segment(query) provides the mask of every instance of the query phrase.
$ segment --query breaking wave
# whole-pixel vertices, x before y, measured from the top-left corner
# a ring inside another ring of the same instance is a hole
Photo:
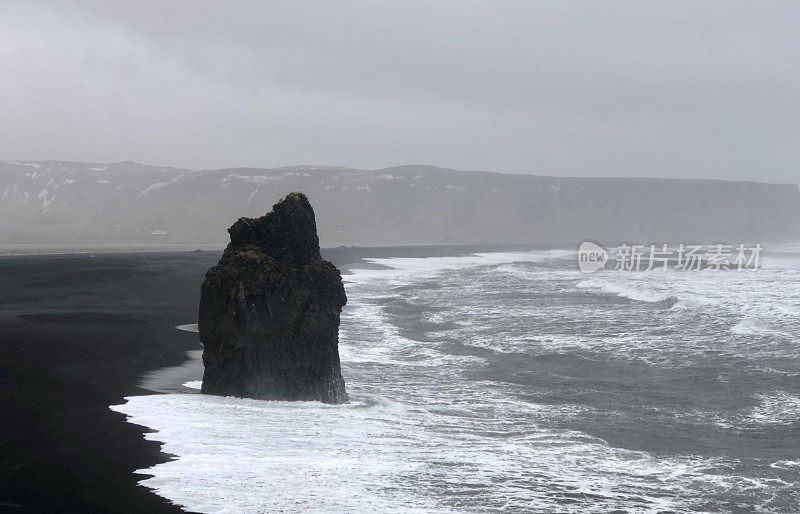
[[[340,353],[351,404],[331,406],[308,402],[269,402],[191,394],[170,394],[130,397],[112,409],[153,430],[144,437],[165,443],[163,450],[177,459],[148,468],[142,484],[187,509],[202,512],[344,511],[427,512],[581,511],[796,510],[800,455],[794,439],[778,459],[722,454],[716,447],[745,448],[741,432],[791,427],[800,420],[800,394],[790,382],[798,373],[797,355],[784,336],[800,328],[800,283],[788,282],[783,271],[756,273],[601,273],[589,278],[575,270],[572,251],[489,253],[457,257],[369,259],[370,269],[355,269],[345,277],[349,302],[342,314]],[[783,384],[768,394],[747,388],[761,380]],[[709,434],[714,443],[709,451],[700,435],[690,445],[691,434]],[[792,371],[784,375],[759,371],[776,366]],[[199,389],[199,375],[183,387]],[[675,447],[664,447],[664,441],[679,441]]]

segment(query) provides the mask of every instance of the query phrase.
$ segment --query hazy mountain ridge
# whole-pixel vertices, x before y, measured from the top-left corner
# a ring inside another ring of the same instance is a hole
[[[403,166],[374,170],[318,166],[293,166],[271,169],[237,168],[203,171],[150,166],[129,162],[109,164],[40,161],[36,162],[0,162],[0,243],[71,242],[111,243],[122,242],[226,243],[226,228],[241,216],[256,217],[266,213],[280,197],[294,190],[306,192],[316,211],[322,244],[551,243],[575,243],[582,240],[672,242],[751,242],[800,240],[800,189],[795,185],[696,180],[614,178],[571,178],[458,171],[426,166]]]

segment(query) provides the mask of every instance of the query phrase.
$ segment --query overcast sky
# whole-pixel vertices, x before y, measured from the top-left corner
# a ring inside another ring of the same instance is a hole
[[[468,1],[392,2],[197,2],[147,1],[47,2],[0,0],[0,159],[49,159],[106,162],[126,160],[181,167],[278,166],[302,163],[374,168],[403,164],[431,164],[453,168],[573,176],[648,176],[743,179],[782,182],[800,182],[800,1],[533,2]]]

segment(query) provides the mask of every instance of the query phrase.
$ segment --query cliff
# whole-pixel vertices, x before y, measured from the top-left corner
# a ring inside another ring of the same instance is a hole
[[[241,168],[203,171],[183,170],[124,163],[103,164],[44,162],[0,163],[0,243],[124,243],[145,245],[222,244],[229,221],[240,216],[259,217],[264,205],[292,191],[304,191],[313,202],[319,221],[317,228],[323,245],[416,245],[450,243],[578,244],[586,240],[617,243],[767,243],[800,241],[800,190],[797,185],[730,181],[617,178],[572,178],[457,171],[427,166],[403,166],[372,171],[308,166],[268,169]]]
[[[241,218],[228,229],[231,239],[218,264],[209,270],[202,286],[199,319],[200,338],[204,346],[203,361],[205,368],[202,393],[270,400],[308,400],[335,404],[347,401],[338,352],[338,330],[341,311],[346,299],[340,273],[333,264],[321,259],[314,212],[306,196],[300,193],[291,193],[275,205],[271,212],[259,218]]]

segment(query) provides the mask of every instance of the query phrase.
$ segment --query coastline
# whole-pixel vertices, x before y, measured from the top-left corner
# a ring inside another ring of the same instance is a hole
[[[103,243],[89,244],[32,244],[0,244],[0,259],[25,257],[101,255],[154,254],[215,253],[219,255],[226,248],[225,244],[190,243],[170,244],[144,244],[140,245]],[[447,256],[486,251],[511,251],[519,249],[552,248],[559,245],[545,245],[506,243],[489,244],[468,243],[425,245],[385,245],[365,246],[347,245],[321,246],[323,257],[330,260],[341,254],[351,254],[343,259],[348,263],[354,263],[352,253],[360,253],[367,257],[380,257]]]
[[[108,405],[120,402],[124,396],[150,393],[139,386],[140,376],[150,370],[184,362],[187,350],[199,348],[195,336],[172,329],[179,322],[196,315],[197,296],[206,265],[216,257],[208,254],[118,254],[114,255],[38,256],[0,259],[0,405],[9,423],[4,423],[0,435],[2,454],[0,501],[4,508],[28,511],[180,512],[179,508],[136,484],[141,478],[134,471],[171,458],[160,452],[160,445],[143,439],[143,428],[125,422],[125,417],[109,410]]]
[[[354,269],[371,269],[384,268],[384,265],[368,262],[369,258],[428,257],[454,257],[488,251],[511,251],[531,248],[518,245],[506,247],[479,245],[463,246],[437,246],[427,247],[423,246],[401,247],[341,247],[321,249],[323,258],[334,263],[340,271],[345,282]],[[202,358],[202,348],[188,350],[183,361],[173,365],[148,370],[142,374],[138,386],[150,393],[163,393],[200,394],[197,389],[184,387],[183,383],[201,380],[203,371]],[[196,335],[196,319],[192,318],[192,322],[186,321],[174,329]]]
[[[150,252],[15,256],[0,257],[0,407],[10,421],[0,429],[1,468],[0,507],[26,511],[182,512],[179,508],[137,483],[144,477],[133,472],[171,459],[161,451],[161,444],[143,439],[146,428],[125,422],[125,416],[110,410],[108,406],[123,403],[126,396],[190,390],[181,386],[188,366],[193,366],[196,374],[201,347],[195,333],[175,329],[179,325],[196,322],[200,286],[206,271],[219,259],[218,251]],[[345,277],[353,267],[373,267],[364,258],[455,256],[484,251],[510,251],[531,246],[468,245],[431,247],[323,248],[323,257],[335,263]],[[161,376],[161,386],[155,386],[151,378]]]

